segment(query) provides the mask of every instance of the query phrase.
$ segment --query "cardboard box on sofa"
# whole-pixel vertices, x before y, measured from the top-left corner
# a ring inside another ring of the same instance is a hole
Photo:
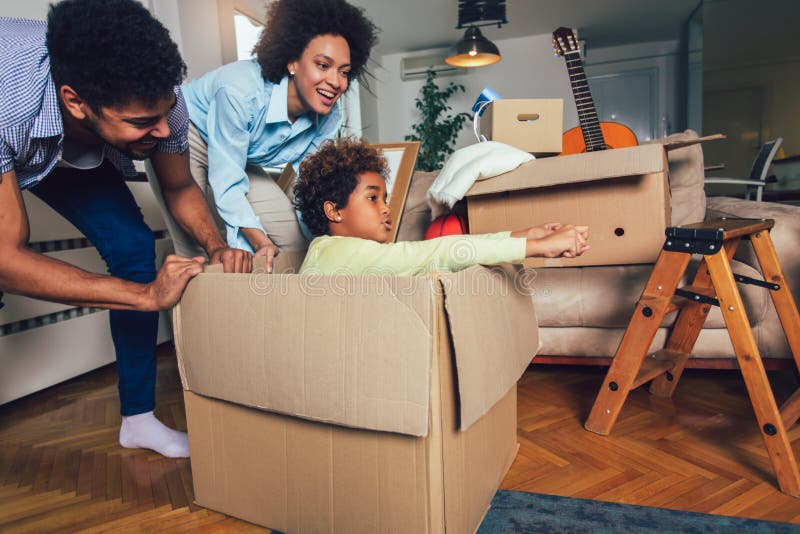
[[[563,121],[563,99],[532,99],[500,99],[492,101],[487,107],[480,121],[481,132],[487,139],[504,143],[539,156],[557,154],[562,151]]]
[[[558,222],[589,226],[591,249],[578,258],[532,258],[525,261],[525,267],[567,267],[597,265],[650,263],[655,261],[663,245],[665,228],[669,226],[671,210],[665,147],[660,143],[559,157],[539,159],[526,163],[507,173],[475,183],[467,194],[469,229],[474,234],[520,229],[548,222]]]
[[[192,280],[174,313],[175,341],[185,396],[195,497],[197,504],[284,532],[474,532],[516,454],[516,382],[540,346],[531,297],[521,290],[516,268],[500,268],[473,267],[462,272],[431,277],[365,277],[203,273]]]

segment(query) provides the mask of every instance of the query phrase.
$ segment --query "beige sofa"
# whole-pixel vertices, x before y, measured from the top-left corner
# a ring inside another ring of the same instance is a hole
[[[652,265],[612,266],[537,269],[534,285],[534,297],[543,345],[536,362],[605,363],[614,354],[636,303],[652,269]],[[694,145],[669,152],[672,225],[682,225],[725,216],[774,219],[776,223],[771,235],[796,301],[800,302],[800,253],[795,249],[800,243],[800,207],[724,197],[705,198],[702,145]],[[792,356],[767,290],[750,285],[739,285],[762,357],[772,359],[791,359]],[[732,367],[735,357],[719,308],[713,307],[697,342],[689,367]],[[417,172],[414,177],[399,233],[399,240],[421,239],[430,220],[430,214],[423,196],[436,174]],[[742,243],[733,263],[734,271],[753,278],[763,278],[749,243]],[[666,318],[654,341],[654,346],[662,347],[675,316],[674,312]],[[687,278],[692,277],[700,260],[696,255],[687,271]],[[693,131],[670,136],[675,140],[697,137]]]

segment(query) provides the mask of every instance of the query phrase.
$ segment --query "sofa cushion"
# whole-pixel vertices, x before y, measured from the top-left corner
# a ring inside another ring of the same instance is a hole
[[[771,239],[783,271],[796,302],[800,303],[800,252],[797,247],[800,242],[800,206],[767,202],[759,202],[727,197],[711,197],[708,202],[707,220],[729,217],[737,218],[741,217],[757,219],[764,218],[775,220],[775,225],[770,232]],[[759,265],[751,245],[743,242],[738,248],[734,258],[755,267]],[[763,279],[760,275],[756,278]]]
[[[683,225],[703,221],[706,209],[706,199],[704,187],[704,164],[703,153],[701,143],[668,151],[669,177],[672,210],[671,225]],[[698,137],[697,133],[691,129],[684,132],[677,133],[664,138],[653,140],[645,143],[664,143],[690,140]]]
[[[606,266],[542,269],[533,272],[533,299],[540,327],[598,327],[605,328],[626,327],[643,289],[652,271],[652,265],[633,265],[629,266]],[[770,304],[767,290],[751,285],[739,286],[751,326],[759,324],[767,314]],[[724,321],[718,307],[712,306],[704,328],[724,328]],[[734,272],[757,279],[760,273],[748,265],[734,260],[732,264]],[[699,263],[699,259],[693,259],[681,285],[689,285]],[[663,326],[672,325],[677,314],[673,312],[664,319]]]
[[[625,332],[624,328],[604,328],[567,327],[563,328],[539,328],[541,343],[539,355],[553,356],[606,357],[614,356]],[[735,353],[727,331],[723,329],[712,329],[706,328],[701,331],[692,353],[693,358],[735,358]],[[668,334],[668,328],[660,328],[656,333],[648,351],[654,351],[664,347]]]

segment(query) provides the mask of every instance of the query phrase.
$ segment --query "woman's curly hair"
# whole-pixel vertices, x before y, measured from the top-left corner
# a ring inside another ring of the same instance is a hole
[[[98,113],[101,107],[115,107],[125,105],[136,99],[150,106],[161,99],[172,95],[173,87],[180,84],[187,71],[176,44],[172,41],[167,30],[141,3],[134,0],[64,0],[49,7],[46,41],[50,59],[51,75],[57,88],[68,84]]]
[[[355,190],[361,174],[368,172],[378,173],[386,179],[389,171],[385,158],[365,141],[353,138],[326,141],[315,154],[307,156],[301,163],[299,169],[299,178],[294,189],[295,205],[300,212],[303,221],[314,236],[328,234],[329,223],[324,211],[324,202],[331,201],[340,209],[346,207],[351,193]]]
[[[348,77],[351,81],[362,77],[371,50],[377,41],[377,27],[365,16],[362,8],[355,7],[344,0],[275,0],[268,6],[267,24],[253,50],[261,69],[263,78],[274,83],[279,83],[287,73],[287,65],[300,57],[310,41],[319,35],[337,35],[343,37],[349,45],[351,60],[351,67]]]

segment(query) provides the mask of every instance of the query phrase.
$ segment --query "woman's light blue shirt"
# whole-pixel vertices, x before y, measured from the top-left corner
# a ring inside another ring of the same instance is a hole
[[[245,60],[226,65],[184,84],[182,88],[190,119],[208,146],[208,177],[219,213],[226,225],[228,244],[232,247],[253,251],[252,247],[241,232],[240,228],[264,228],[247,200],[249,180],[245,170],[246,165],[273,166],[292,164],[296,172],[303,156],[315,152],[323,141],[335,136],[342,120],[338,101],[328,115],[304,114],[291,123],[288,116],[288,76],[277,85],[263,79],[260,67],[255,60]]]

